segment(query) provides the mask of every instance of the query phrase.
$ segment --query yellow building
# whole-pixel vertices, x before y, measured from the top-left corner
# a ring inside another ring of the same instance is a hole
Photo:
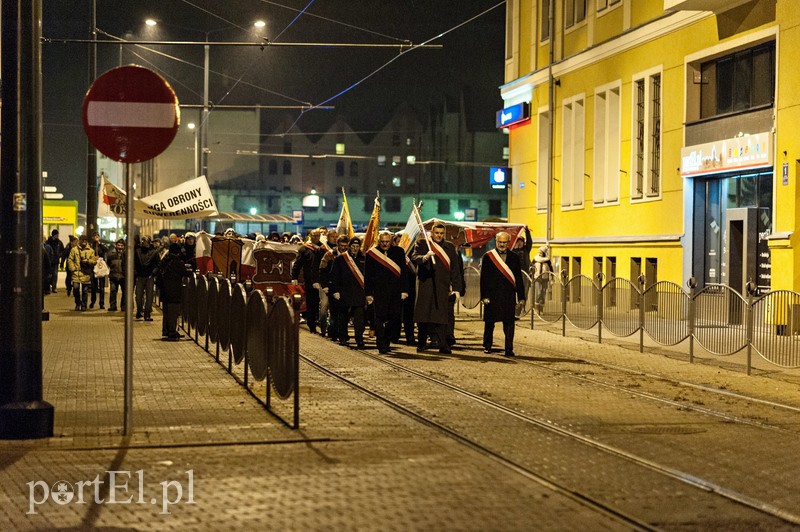
[[[509,186],[509,222],[527,223],[536,239],[551,244],[553,255],[569,273],[635,279],[644,273],[648,285],[665,279],[682,285],[693,276],[700,286],[719,282],[740,290],[750,280],[763,289],[800,289],[800,261],[794,229],[800,203],[796,199],[800,147],[794,126],[800,119],[800,70],[796,61],[800,47],[800,16],[793,0],[507,0],[505,84],[500,88],[506,110],[523,104],[531,117],[509,126],[512,181]]]
[[[50,236],[51,232],[55,229],[59,231],[59,237],[64,244],[67,245],[69,235],[76,235],[76,230],[78,226],[78,202],[73,200],[43,200],[42,210],[43,214],[43,237],[46,238]]]

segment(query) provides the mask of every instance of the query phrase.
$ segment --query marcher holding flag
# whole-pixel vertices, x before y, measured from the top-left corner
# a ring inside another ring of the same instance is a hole
[[[365,253],[371,248],[377,244],[378,240],[378,235],[380,224],[380,213],[381,209],[379,192],[377,193],[374,201],[374,205],[365,234],[362,249]]]

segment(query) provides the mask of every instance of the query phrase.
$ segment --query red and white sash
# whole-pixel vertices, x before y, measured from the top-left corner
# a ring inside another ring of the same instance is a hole
[[[316,251],[318,248],[311,243],[309,242],[304,242],[303,245],[312,251]]]
[[[321,243],[321,247],[325,249],[325,255],[331,257],[333,257],[333,252],[332,248],[325,243]]]
[[[359,283],[363,290],[364,287],[364,276],[363,274],[356,264],[349,252],[343,253],[344,259],[347,265],[350,269],[353,275]]]
[[[499,255],[495,248],[486,254],[492,261],[496,267],[513,286],[516,287],[515,278],[514,274],[503,259]]]
[[[450,270],[450,261],[449,257],[444,249],[439,245],[435,242],[431,240],[430,243],[432,250],[435,254],[445,266]]]
[[[382,252],[377,249],[377,247],[373,247],[368,250],[367,254],[371,256],[380,264],[385,267],[390,271],[397,277],[400,277],[401,273],[400,265],[399,267],[395,262]]]

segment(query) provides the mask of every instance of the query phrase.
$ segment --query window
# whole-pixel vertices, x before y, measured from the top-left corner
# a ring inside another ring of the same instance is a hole
[[[388,212],[401,212],[401,198],[398,196],[388,196],[383,199],[383,208]]]
[[[463,211],[468,208],[470,208],[470,200],[459,199],[458,202],[458,209],[459,211]]]
[[[283,175],[291,175],[292,171],[291,165],[291,161],[289,160],[284,160],[283,163]]]
[[[393,187],[399,187],[402,185],[402,181],[400,177],[394,176],[391,181]]]
[[[585,20],[586,16],[586,8],[587,0],[565,0],[565,9],[564,13],[565,23],[565,28],[569,28]]]
[[[514,0],[506,0],[506,20],[505,43],[505,59],[510,61],[513,57],[513,51],[514,13]]]
[[[377,162],[378,166],[383,167],[387,166],[386,165],[386,156],[384,155],[380,155],[378,156],[377,157]]]
[[[593,203],[600,204],[619,201],[619,166],[621,140],[620,107],[620,87],[618,85],[612,88],[598,90],[595,95],[594,140],[594,165],[592,181],[593,185]]]
[[[286,154],[291,154],[292,152],[292,142],[291,138],[284,138],[283,143],[283,153]]]
[[[614,6],[619,4],[622,0],[595,0],[596,2],[597,11],[600,12],[606,9],[606,8],[610,8]]]
[[[392,146],[399,146],[401,142],[400,139],[400,135],[396,133],[392,135]]]
[[[538,151],[537,170],[538,174],[537,179],[536,205],[537,209],[542,210],[547,209],[548,203],[548,181],[550,177],[549,170],[550,166],[549,149],[550,129],[549,112],[540,112],[538,116]]]
[[[416,163],[416,156],[414,155],[407,155],[406,158],[406,164],[411,165],[415,165]]]
[[[336,143],[335,148],[335,152],[337,155],[341,155],[345,154],[345,147],[346,147],[344,143]]]
[[[277,175],[278,171],[278,165],[277,160],[273,159],[270,159],[268,165],[268,171],[269,175]]]
[[[337,161],[335,165],[335,173],[336,177],[343,177],[344,175],[344,162],[342,161]]]
[[[585,151],[584,126],[585,119],[584,114],[584,98],[580,96],[564,102],[562,116],[563,123],[562,152],[561,199],[561,207],[577,207],[583,205],[584,189],[584,173],[585,169],[584,156]]]
[[[354,161],[353,160],[350,164],[350,177],[358,177],[358,163]]]
[[[438,206],[437,210],[438,214],[450,214],[450,200],[448,199],[439,199],[438,202]]]
[[[401,156],[393,156],[392,159],[392,166],[395,167],[400,166],[401,162]]]
[[[638,77],[633,83],[633,130],[632,162],[631,199],[641,199],[647,197],[657,197],[660,193],[661,111],[661,72]]]
[[[761,106],[773,104],[775,87],[775,42],[759,46],[701,64],[701,119],[728,113],[738,112]]]
[[[549,20],[550,0],[541,0],[541,10],[540,19],[541,23],[540,30],[540,40],[545,41],[549,40]]]

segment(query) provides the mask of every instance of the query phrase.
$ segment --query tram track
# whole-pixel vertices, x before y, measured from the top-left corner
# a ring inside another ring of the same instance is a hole
[[[573,363],[580,363],[587,368],[600,368],[614,372],[621,372],[634,377],[642,377],[679,389],[688,389],[761,407],[785,411],[785,415],[794,416],[800,413],[800,407],[704,385],[678,380],[668,376],[636,370],[622,366],[569,356],[563,352],[546,348],[523,341],[517,341],[518,351],[535,352],[540,355],[562,358],[571,358]],[[667,396],[638,390],[629,385],[621,385],[591,377],[572,369],[562,369],[555,367],[553,362],[539,362],[517,357],[516,362],[543,369],[552,373],[615,390],[627,394],[712,416],[731,422],[752,426],[767,430],[790,434],[800,435],[800,427],[792,429],[786,427],[732,414],[723,410],[706,407],[687,400],[676,400]],[[481,338],[471,331],[459,330],[461,335],[480,344]],[[798,423],[793,418],[791,422]]]
[[[541,419],[429,374],[367,351],[350,351],[366,359],[389,367],[394,371],[457,395],[467,402],[466,408],[473,410],[476,403],[495,414],[487,414],[487,419],[501,414],[510,423],[525,424],[525,432],[535,431],[557,436],[581,447],[603,455],[598,461],[623,461],[638,470],[632,476],[642,476],[641,470],[646,470],[648,475],[658,475],[663,479],[689,486],[711,497],[724,499],[727,503],[745,508],[766,517],[767,521],[776,520],[771,524],[800,525],[800,516],[717,483],[638,455],[559,425],[547,419]],[[302,359],[311,366],[358,389],[425,424],[498,461],[513,470],[560,493],[566,494],[606,515],[613,515],[622,522],[643,529],[653,529],[661,526],[652,520],[633,516],[631,510],[608,504],[590,490],[586,491],[559,480],[551,475],[540,473],[537,467],[532,467],[524,453],[519,457],[512,456],[501,446],[487,444],[464,430],[458,428],[458,421],[451,421],[443,412],[425,412],[429,405],[413,406],[414,401],[408,395],[397,398],[395,393],[385,393],[372,381],[361,382],[351,365],[339,371],[320,361],[301,354]],[[735,420],[722,418],[728,423]],[[455,400],[447,397],[447,403]],[[709,414],[699,409],[698,413]],[[755,519],[760,525],[764,522]],[[619,386],[626,392],[631,391]]]

